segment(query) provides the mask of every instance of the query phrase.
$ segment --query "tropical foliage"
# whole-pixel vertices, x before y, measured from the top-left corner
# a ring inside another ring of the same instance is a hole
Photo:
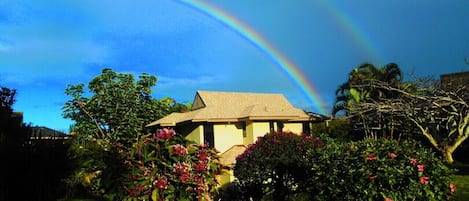
[[[328,138],[324,138],[322,151],[310,151],[307,155],[311,169],[315,173],[311,176],[309,192],[313,200],[410,200],[444,200],[453,195],[455,188],[450,179],[452,172],[443,162],[442,158],[435,155],[431,149],[425,148],[414,141],[401,141],[382,139],[374,140],[370,139],[354,142],[340,143]]]
[[[125,200],[151,200],[155,201],[160,200],[210,200],[216,192],[217,183],[216,178],[220,174],[224,168],[218,161],[218,156],[215,150],[205,145],[196,145],[183,138],[181,135],[178,135],[172,130],[163,129],[154,134],[148,135],[135,144],[129,159],[125,162],[131,170],[125,178],[127,197]]]
[[[469,137],[469,97],[467,88],[461,87],[456,90],[452,91],[436,87],[430,84],[420,84],[412,94],[407,91],[390,85],[384,82],[374,81],[372,84],[374,88],[391,91],[399,95],[399,99],[382,97],[376,99],[372,102],[363,102],[350,109],[350,114],[366,114],[368,119],[376,118],[377,114],[394,119],[395,125],[403,132],[414,134],[412,137],[425,140],[444,155],[448,163],[453,163],[452,153]]]
[[[283,132],[279,133],[270,133],[258,138],[256,142],[248,147],[245,152],[237,157],[234,169],[234,174],[237,179],[242,190],[247,199],[250,197],[255,200],[259,200],[265,196],[272,197],[276,200],[287,200],[289,196],[297,193],[306,191],[307,178],[313,174],[309,171],[304,161],[307,150],[311,150],[315,145],[311,136],[302,136],[289,132]]]
[[[403,76],[401,71],[397,64],[393,63],[389,63],[382,68],[378,68],[369,63],[365,63],[355,68],[349,73],[347,81],[338,87],[336,91],[336,99],[332,114],[335,115],[340,112],[344,112],[347,117],[349,108],[353,107],[353,105],[370,99],[374,99],[380,97],[392,97],[394,93],[374,88],[370,84],[370,80],[379,80],[388,83],[393,86],[398,86],[402,83]],[[362,87],[355,87],[360,86]]]
[[[79,163],[78,171],[70,179],[71,189],[82,189],[95,195],[113,199],[124,192],[121,175],[128,170],[123,163],[128,152],[132,149],[132,145],[148,132],[145,125],[156,119],[160,118],[175,110],[183,110],[185,105],[176,103],[172,98],[166,98],[158,100],[151,97],[152,87],[156,85],[156,77],[145,73],[140,75],[137,81],[132,74],[117,73],[110,69],[103,69],[101,74],[92,79],[87,86],[89,90],[85,90],[85,84],[69,85],[65,91],[67,95],[71,96],[71,100],[67,101],[63,107],[63,116],[75,122],[70,129],[74,136],[71,151]]]
[[[412,84],[402,82],[403,76],[401,71],[397,64],[393,63],[389,63],[382,68],[376,68],[373,64],[365,63],[356,68],[353,69],[349,74],[348,80],[337,88],[336,93],[336,99],[332,113],[334,117],[338,114],[342,114],[349,118],[352,128],[354,137],[359,139],[366,138],[389,137],[395,135],[394,120],[388,116],[382,114],[376,115],[373,119],[367,118],[369,116],[364,112],[351,114],[350,112],[357,104],[371,102],[379,98],[397,98],[397,94],[394,92],[374,87],[372,83],[376,80],[382,82],[387,83],[391,86],[398,88],[405,88],[405,90],[412,90]]]
[[[452,197],[456,187],[450,180],[453,171],[444,164],[442,158],[434,154],[431,149],[424,148],[415,141],[402,141],[382,139],[373,140],[369,139],[355,142],[340,142],[324,136],[320,138],[312,138],[308,137],[301,141],[304,137],[293,134],[270,134],[261,138],[243,154],[238,157],[235,169],[235,175],[238,179],[239,190],[245,195],[243,199],[264,200],[382,200],[446,200]]]

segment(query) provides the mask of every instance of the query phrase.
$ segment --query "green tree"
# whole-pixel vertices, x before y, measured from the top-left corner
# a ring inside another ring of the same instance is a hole
[[[157,77],[144,73],[135,80],[132,74],[117,73],[110,69],[103,69],[101,74],[92,79],[88,84],[88,90],[85,92],[85,84],[69,85],[64,93],[72,97],[63,107],[63,116],[74,121],[70,131],[75,136],[73,150],[76,156],[82,163],[76,177],[84,179],[83,185],[90,189],[95,193],[99,194],[122,191],[120,182],[122,171],[125,171],[125,167],[122,163],[125,157],[125,153],[131,149],[133,144],[144,134],[146,134],[145,125],[168,114],[174,110],[174,106],[182,107],[174,101],[167,103],[170,98],[159,100],[155,99],[151,96],[152,88],[156,85]]]
[[[12,112],[12,107],[15,101],[16,90],[14,89],[10,89],[6,87],[1,87],[0,92],[0,108],[1,112]]]

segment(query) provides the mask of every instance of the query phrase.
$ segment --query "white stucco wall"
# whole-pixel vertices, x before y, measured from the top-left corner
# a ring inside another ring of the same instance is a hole
[[[240,123],[234,123],[230,124],[215,124],[214,127],[214,141],[215,147],[221,154],[230,148],[235,145],[242,145],[243,143],[243,133],[242,124]]]

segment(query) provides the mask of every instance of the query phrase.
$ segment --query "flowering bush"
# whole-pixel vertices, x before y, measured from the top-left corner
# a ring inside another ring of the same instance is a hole
[[[412,141],[399,141],[382,139],[376,140],[366,140],[350,143],[337,143],[330,139],[326,139],[322,152],[312,151],[308,152],[308,157],[312,173],[309,192],[315,200],[354,200],[358,199],[367,200],[384,200],[388,201],[395,200],[446,200],[451,198],[455,189],[454,184],[450,183],[451,170],[446,166],[442,158],[437,156],[430,150],[423,147]]]
[[[220,174],[223,169],[222,165],[217,162],[218,157],[216,151],[206,145],[196,145],[189,142],[181,136],[176,134],[173,130],[163,129],[154,134],[148,135],[134,145],[134,148],[130,158],[125,163],[130,167],[131,173],[126,176],[126,188],[128,195],[126,200],[210,200],[218,184],[215,177]]]
[[[245,196],[240,199],[249,199],[258,200],[271,198],[275,200],[381,200],[389,201],[414,200],[447,200],[451,199],[456,188],[450,181],[450,177],[453,171],[447,167],[442,158],[434,154],[432,150],[424,148],[413,141],[401,141],[383,139],[375,140],[366,140],[355,142],[338,142],[325,136],[317,137],[300,136],[292,133],[275,133],[259,138],[257,142],[249,147],[243,154],[239,155],[234,169],[234,173],[238,180],[238,187]]]
[[[312,174],[304,162],[306,151],[315,146],[314,141],[311,136],[302,136],[289,132],[284,132],[280,133],[271,133],[259,138],[256,142],[248,147],[245,152],[237,157],[234,169],[234,174],[238,181],[241,189],[245,197],[240,199],[249,199],[249,196],[255,200],[260,199],[265,196],[269,197],[271,196],[279,200],[286,200],[289,196],[306,190],[305,182],[308,176]]]

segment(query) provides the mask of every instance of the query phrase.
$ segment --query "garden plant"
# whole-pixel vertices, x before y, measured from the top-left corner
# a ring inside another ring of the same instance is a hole
[[[218,157],[214,148],[210,148],[207,144],[197,145],[176,134],[174,130],[162,129],[153,134],[147,135],[134,145],[129,159],[124,162],[129,166],[130,172],[125,178],[126,189],[127,195],[125,200],[150,200],[154,201],[165,200],[203,200],[207,201],[211,199],[216,192],[218,184],[216,177],[221,174],[224,168],[218,161]]]
[[[447,166],[442,158],[434,153],[431,149],[425,148],[415,141],[409,140],[396,141],[391,139],[364,140],[353,142],[339,142],[326,136],[316,137],[303,137],[298,135],[282,133],[275,133],[259,138],[257,142],[248,148],[245,153],[239,156],[235,167],[235,175],[239,180],[240,189],[246,196],[255,200],[268,199],[277,200],[281,194],[283,200],[387,200],[451,200],[457,187],[450,181],[453,171]],[[254,186],[259,188],[254,193],[249,188]],[[285,168],[292,164],[293,169]],[[302,138],[306,139],[304,141],[294,140]]]

